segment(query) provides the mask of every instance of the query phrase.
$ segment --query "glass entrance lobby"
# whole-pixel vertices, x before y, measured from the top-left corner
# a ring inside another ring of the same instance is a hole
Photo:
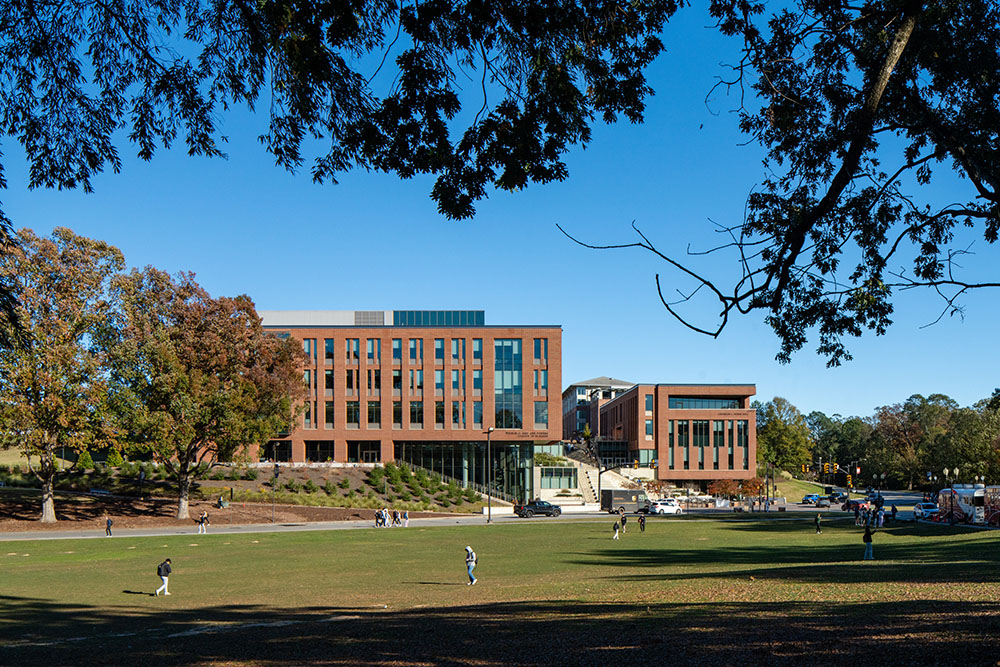
[[[461,486],[474,488],[484,493],[490,473],[486,457],[487,447],[485,442],[451,442],[447,443],[401,442],[395,444],[395,458],[398,462],[420,467],[456,480]],[[532,457],[533,447],[531,443],[492,442],[490,446],[492,458],[492,493],[497,497],[513,502],[525,502],[532,497]]]

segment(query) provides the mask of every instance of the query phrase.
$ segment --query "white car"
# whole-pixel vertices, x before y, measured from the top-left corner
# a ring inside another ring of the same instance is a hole
[[[661,515],[666,514],[678,514],[682,513],[681,507],[675,499],[669,498],[671,499],[663,499],[654,501],[649,508],[649,514],[657,514]]]
[[[917,503],[913,508],[913,513],[915,518],[919,519],[924,518],[928,518],[938,513],[939,509],[937,504],[928,502]]]

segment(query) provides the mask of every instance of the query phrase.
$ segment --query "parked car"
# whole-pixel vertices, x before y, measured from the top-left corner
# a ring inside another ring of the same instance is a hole
[[[858,499],[850,499],[845,502],[841,507],[842,510],[849,511],[854,511],[855,507],[857,507],[862,510],[870,507],[870,503],[866,500]]]
[[[939,508],[937,504],[929,502],[922,502],[914,505],[913,510],[914,517],[918,519],[931,517],[939,512]]]
[[[648,513],[661,515],[666,514],[678,514],[682,513],[682,508],[676,499],[670,498],[668,499],[662,499],[654,501],[648,508]]]
[[[802,499],[801,504],[816,504],[819,499],[819,494],[806,494]]]
[[[830,501],[827,497],[823,497],[818,499],[816,503],[816,507],[820,508],[824,507],[829,508],[831,505]]]
[[[522,505],[514,505],[514,513],[518,516],[524,518],[529,518],[535,515],[544,515],[556,517],[561,515],[561,507],[542,500],[535,500]]]
[[[847,501],[849,497],[848,492],[838,491],[833,493],[829,497],[831,503],[841,504]]]

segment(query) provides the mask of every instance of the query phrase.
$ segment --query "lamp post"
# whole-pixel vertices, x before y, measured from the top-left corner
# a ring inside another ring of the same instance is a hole
[[[953,526],[955,522],[954,515],[954,482],[959,473],[959,469],[957,467],[949,471],[948,467],[943,469],[946,480],[949,484],[950,488],[949,499],[949,523]]]
[[[488,511],[488,517],[487,522],[488,524],[492,523],[491,504],[492,469],[491,450],[491,435],[495,428],[490,426],[486,431],[487,439],[487,489]]]
[[[277,485],[279,474],[279,466],[276,461],[273,469],[272,492],[272,513],[271,522],[273,525],[275,518],[275,493]]]

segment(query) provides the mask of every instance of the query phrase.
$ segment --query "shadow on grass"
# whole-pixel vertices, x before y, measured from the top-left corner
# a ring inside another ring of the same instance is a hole
[[[1000,631],[1000,603],[933,600],[870,603],[746,602],[663,604],[542,601],[394,610],[317,607],[286,609],[257,606],[219,606],[185,610],[93,607],[61,604],[41,599],[0,597],[4,613],[0,641],[0,662],[7,664],[180,664],[196,662],[265,662],[269,664],[386,664],[575,665],[661,665],[687,661],[708,664],[803,664],[863,662],[882,655],[895,664],[980,663],[996,661],[995,637]]]

